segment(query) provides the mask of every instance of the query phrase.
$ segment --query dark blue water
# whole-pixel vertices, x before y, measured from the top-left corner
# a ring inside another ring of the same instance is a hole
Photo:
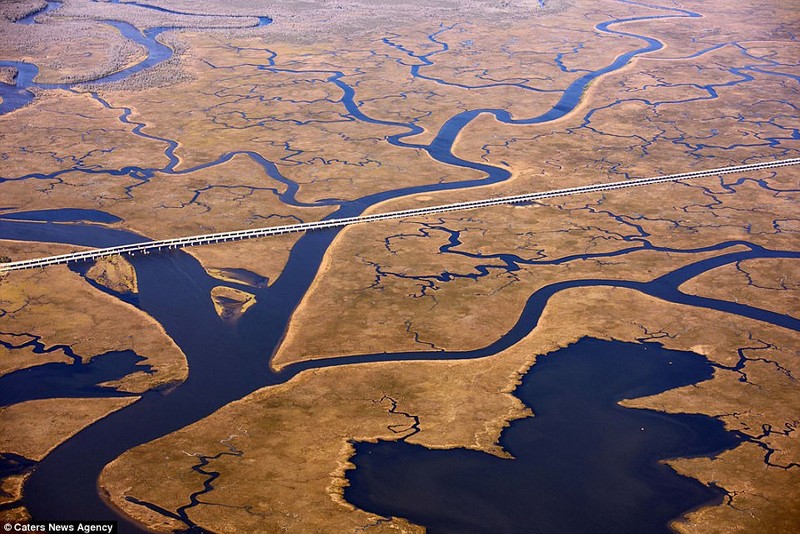
[[[163,62],[172,57],[173,51],[167,46],[156,40],[157,36],[171,28],[163,27],[153,28],[142,31],[127,23],[118,21],[103,21],[104,23],[114,27],[126,38],[146,47],[148,55],[144,60],[137,64],[124,69],[117,72],[92,81],[93,84],[119,81],[139,72]]]
[[[24,369],[0,376],[0,406],[6,406],[31,400],[51,398],[74,398],[131,396],[109,387],[100,386],[101,383],[120,379],[135,372],[151,372],[151,366],[139,363],[146,359],[128,350],[127,351],[111,352],[96,356],[89,362],[85,364],[75,361],[71,363],[48,363]]]
[[[67,243],[76,245],[101,248],[127,244],[139,243],[148,240],[140,235],[123,230],[110,228],[100,225],[96,225],[73,223],[57,223],[53,222],[33,223],[21,220],[13,220],[0,218],[0,234],[5,239],[24,241]]]
[[[660,346],[587,339],[538,359],[514,394],[535,412],[535,417],[515,421],[501,435],[500,444],[514,459],[505,459],[469,449],[434,450],[402,441],[355,444],[354,469],[346,473],[351,486],[345,488],[345,499],[359,508],[386,517],[402,517],[427,528],[432,533],[521,533],[607,532],[646,533],[669,532],[668,522],[698,506],[722,499],[726,492],[679,475],[660,461],[678,457],[713,456],[742,442],[741,436],[725,430],[722,422],[704,415],[672,414],[623,408],[616,404],[622,399],[649,395],[712,378],[712,366],[698,354],[665,350]]]
[[[10,476],[22,474],[29,470],[33,467],[35,463],[19,455],[11,453],[0,453],[0,478],[5,478]],[[4,510],[3,505],[0,505],[0,510]]]
[[[70,208],[62,208],[58,209],[38,210],[20,212],[15,212],[5,213],[0,210],[0,219],[51,222],[93,222],[98,223],[111,224],[123,221],[120,218],[105,212],[97,210]]]
[[[21,107],[32,101],[34,94],[26,89],[33,85],[32,79],[38,74],[38,68],[34,65],[19,61],[0,61],[0,66],[13,67],[17,69],[18,73],[16,78],[15,85],[0,84],[0,96],[3,100],[0,104],[0,114],[6,113],[12,111]]]

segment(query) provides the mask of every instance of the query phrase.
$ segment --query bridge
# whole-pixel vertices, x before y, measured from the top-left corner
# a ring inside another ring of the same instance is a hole
[[[764,170],[800,164],[800,158],[780,160],[659,176],[650,178],[635,179],[525,194],[493,198],[375,214],[331,219],[305,223],[214,233],[138,243],[83,251],[47,257],[10,262],[0,264],[0,272],[4,272],[106,257],[116,255],[140,253],[219,243],[336,227],[342,227],[354,224],[427,215],[499,205],[526,203],[551,198],[612,190],[707,177]]]

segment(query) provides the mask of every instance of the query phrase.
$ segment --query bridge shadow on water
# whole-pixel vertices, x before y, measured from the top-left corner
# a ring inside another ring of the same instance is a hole
[[[359,508],[385,516],[400,516],[428,528],[430,532],[554,533],[571,532],[669,532],[668,522],[703,504],[721,501],[725,491],[679,475],[661,460],[678,457],[711,456],[740,444],[742,436],[725,430],[721,421],[698,414],[666,414],[648,410],[622,408],[617,401],[644,396],[709,379],[713,371],[707,360],[697,354],[667,350],[656,344],[636,344],[584,339],[575,344],[540,358],[514,393],[535,412],[535,417],[518,420],[503,432],[500,443],[514,458],[506,459],[467,449],[433,450],[404,441],[355,444],[354,469],[347,472],[351,486],[345,489],[345,499]]]

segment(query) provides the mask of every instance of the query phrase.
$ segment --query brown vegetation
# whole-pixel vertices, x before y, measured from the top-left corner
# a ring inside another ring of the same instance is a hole
[[[0,408],[0,451],[19,455],[29,459],[38,461],[45,457],[49,451],[88,425],[115,411],[136,401],[139,397],[126,397],[122,398],[77,398],[61,399],[57,398],[33,400]]]
[[[483,360],[444,362],[402,362],[325,369],[303,373],[286,384],[262,390],[177,433],[130,451],[106,468],[101,481],[119,507],[150,526],[164,530],[161,517],[124,499],[135,497],[173,510],[188,501],[189,494],[202,488],[204,478],[190,469],[204,456],[235,450],[242,453],[211,460],[211,469],[220,473],[213,490],[203,501],[226,505],[230,513],[217,514],[214,507],[201,505],[189,511],[189,517],[204,528],[221,531],[246,524],[249,530],[305,529],[351,529],[374,522],[375,518],[349,506],[340,496],[353,440],[397,439],[409,435],[412,422],[405,416],[389,413],[388,397],[396,401],[401,410],[419,417],[421,430],[408,441],[435,448],[468,447],[502,455],[495,441],[508,421],[530,413],[511,393],[520,377],[535,358],[587,336],[630,341],[644,340],[657,341],[671,349],[701,351],[714,361],[726,366],[736,363],[738,348],[751,345],[751,336],[775,345],[770,358],[798,373],[792,353],[793,333],[757,322],[717,312],[666,303],[630,290],[605,288],[567,290],[554,296],[536,329],[517,345]],[[658,397],[635,402],[670,411],[676,408],[671,399],[682,399],[684,409],[722,417],[731,429],[757,429],[766,422],[777,428],[792,417],[790,404],[780,401],[785,396],[797,396],[797,385],[784,379],[779,367],[747,361],[743,371],[758,373],[758,383],[739,382],[737,372],[718,369],[714,379],[697,387],[684,388],[660,403]],[[758,480],[741,484],[728,477],[722,486],[732,492],[731,504],[721,508],[720,525],[770,520],[773,501],[796,502],[798,495],[792,472],[764,465],[764,452],[752,446],[723,454],[741,456],[736,469],[766,471]],[[711,460],[692,460],[701,466],[690,470],[681,460],[673,464],[695,477],[705,465],[719,465]],[[706,403],[707,396],[724,391],[725,406]],[[798,454],[796,439],[784,444],[786,454]],[[155,468],[170,475],[166,478],[156,476]],[[699,529],[705,523],[691,515]],[[716,325],[713,334],[709,336],[708,324]],[[739,501],[748,503],[746,511],[739,508]],[[769,498],[754,502],[758,494]]]
[[[15,507],[11,508],[0,510],[0,521],[3,521],[9,523],[25,522],[31,520],[30,516],[27,511],[24,507]]]
[[[113,384],[123,391],[139,393],[155,387],[184,380],[187,374],[187,367],[184,355],[158,323],[141,311],[93,288],[64,265],[6,273],[0,279],[0,313],[3,317],[3,335],[7,341],[15,336],[23,336],[16,341],[27,341],[31,335],[38,336],[45,346],[66,345],[85,362],[96,356],[112,351],[129,349],[146,358],[145,363],[152,366],[153,374],[134,373]],[[7,372],[54,360],[63,361],[65,356],[59,351],[31,359],[32,353],[0,348],[4,361],[13,361],[13,365],[3,366]],[[42,255],[50,246],[4,242],[9,250],[25,248],[27,254]]]
[[[124,1],[116,4],[105,2],[93,2],[89,0],[71,0],[56,11],[50,14],[51,19],[78,19],[111,20],[126,22],[142,30],[155,27],[184,28],[227,28],[248,27],[258,25],[258,20],[254,17],[227,17],[218,15],[219,3],[205,5],[207,10],[188,9],[182,10],[172,2],[163,6],[167,9],[178,11],[185,11],[191,14],[187,15],[155,10],[133,4],[128,4]]]
[[[2,66],[0,69],[0,83],[11,85],[16,85],[16,79],[18,74],[18,70],[14,67],[10,67]]]
[[[726,300],[733,295],[736,302],[800,318],[800,271],[797,259],[758,259],[739,262],[734,265],[727,265],[708,272],[682,285],[681,290],[688,293]]]
[[[222,4],[212,0],[149,0],[151,4],[179,11],[193,13],[236,16],[269,16],[274,20],[268,27],[248,30],[253,35],[268,35],[271,39],[300,44],[317,43],[345,35],[348,39],[361,38],[378,27],[392,31],[424,22],[434,24],[456,20],[472,20],[503,27],[515,21],[529,22],[541,16],[559,12],[570,3],[565,0],[547,0],[545,7],[541,7],[536,0],[470,0],[466,2],[455,0],[441,0],[437,2],[426,2],[422,0],[402,0],[398,2],[389,2],[385,0],[313,1],[297,2],[290,0],[278,0],[263,4],[246,0],[232,0]],[[227,34],[245,32],[246,30],[225,30]]]
[[[63,399],[57,398],[33,400],[0,408],[0,452],[18,455],[30,460],[38,461],[42,459],[53,449],[87,426],[111,413],[136,401],[138,397],[133,396],[121,398],[90,398],[86,399],[74,398]],[[22,496],[23,485],[29,472],[0,478],[0,504],[17,503]],[[0,510],[0,521],[23,521],[29,519],[27,511],[23,506]]]
[[[11,178],[36,173],[48,174],[71,169],[77,160],[87,167],[114,169],[130,165],[151,168],[165,166],[164,143],[131,134],[135,125],[122,124],[118,119],[124,110],[108,110],[87,94],[65,93],[61,91],[48,91],[43,93],[31,104],[10,114],[0,115],[0,156],[3,160],[2,177]],[[72,187],[72,199],[70,203],[49,198],[56,184],[70,184],[79,172],[48,180],[11,180],[0,184],[5,206],[25,210],[32,206],[46,206],[50,208],[93,206],[96,210],[113,201],[114,197],[103,191],[84,192],[83,188]],[[124,197],[123,187],[137,182],[127,177],[94,176],[90,183],[104,182],[104,189],[121,184],[114,192]]]
[[[23,18],[29,14],[42,9],[46,6],[46,2],[43,0],[5,0],[0,3],[0,17],[12,22]]]
[[[237,319],[247,311],[250,307],[256,303],[255,296],[250,293],[233,288],[222,286],[217,286],[211,289],[211,298],[217,313],[223,320],[232,321]]]
[[[88,278],[113,291],[119,293],[129,293],[134,294],[138,292],[138,284],[135,271],[133,267],[125,257],[118,255],[98,259],[86,274]]]
[[[724,253],[682,254],[678,251],[706,247],[722,242],[742,240],[776,249],[793,250],[800,246],[800,233],[775,231],[771,222],[791,209],[795,194],[777,196],[749,181],[737,188],[742,194],[719,196],[720,204],[711,209],[700,209],[707,201],[707,184],[669,184],[550,200],[538,205],[517,207],[500,206],[479,210],[349,227],[341,233],[325,258],[321,271],[292,318],[287,335],[272,363],[276,368],[300,360],[359,353],[428,350],[434,348],[465,351],[487,345],[512,327],[529,295],[538,288],[563,280],[581,278],[619,279],[647,281],[706,256]],[[639,248],[643,240],[675,251],[642,250],[615,257],[581,260],[575,256]],[[518,271],[507,271],[497,254],[511,254],[534,263],[520,262]],[[447,254],[439,251],[450,242],[451,232],[459,232],[460,244]],[[778,188],[794,171],[779,171],[773,183]],[[475,279],[478,265],[495,265],[485,276]],[[572,257],[572,261],[547,264],[548,260]],[[456,277],[442,281],[445,272]],[[383,205],[381,209],[394,209],[396,205]],[[670,206],[658,201],[669,197]],[[337,309],[335,318],[327,311]],[[640,235],[637,225],[648,235]]]

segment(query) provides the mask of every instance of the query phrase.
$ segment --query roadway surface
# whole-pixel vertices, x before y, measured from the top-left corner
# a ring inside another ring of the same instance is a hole
[[[472,209],[496,205],[525,203],[550,198],[626,188],[737,173],[757,171],[800,164],[800,158],[781,160],[659,176],[561,189],[518,195],[447,204],[428,207],[352,217],[330,219],[313,222],[198,235],[95,249],[47,257],[17,261],[0,264],[0,272],[18,270],[99,258],[122,254],[147,253],[161,250],[220,243],[297,232],[345,226],[355,224]]]

